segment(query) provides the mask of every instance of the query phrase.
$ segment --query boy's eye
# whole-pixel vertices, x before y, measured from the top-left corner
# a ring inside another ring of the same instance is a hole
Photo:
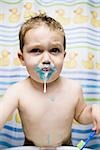
[[[33,49],[29,51],[32,53],[37,54],[41,54],[42,52],[42,50],[38,48],[33,48]]]
[[[58,48],[52,48],[51,50],[50,48],[50,53],[54,55],[55,55],[61,52],[62,51]]]

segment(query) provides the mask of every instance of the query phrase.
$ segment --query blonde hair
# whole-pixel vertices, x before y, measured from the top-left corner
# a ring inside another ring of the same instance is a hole
[[[39,14],[41,15],[38,15],[34,17],[32,17],[24,23],[21,27],[19,34],[19,43],[21,52],[23,52],[24,40],[25,35],[27,31],[33,28],[36,28],[42,24],[47,25],[50,29],[51,30],[56,30],[61,32],[62,34],[63,32],[64,40],[64,45],[63,43],[64,47],[64,51],[66,48],[66,39],[63,27],[62,26],[59,22],[52,18],[44,14]]]

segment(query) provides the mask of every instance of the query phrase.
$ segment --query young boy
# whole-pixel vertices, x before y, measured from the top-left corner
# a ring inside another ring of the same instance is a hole
[[[22,65],[26,66],[29,76],[28,78],[16,84],[11,86],[7,91],[1,102],[0,100],[0,128],[2,128],[8,117],[17,107],[19,112],[22,122],[24,132],[26,137],[25,140],[25,145],[35,145],[41,147],[55,147],[63,145],[71,145],[71,130],[73,119],[75,119],[82,124],[86,124],[93,123],[94,126],[93,129],[100,133],[100,106],[95,104],[91,106],[86,104],[83,99],[82,90],[80,86],[77,82],[60,76],[60,73],[62,69],[64,58],[66,54],[65,49],[66,45],[65,41],[65,35],[64,31],[62,27],[58,22],[51,18],[45,15],[41,15],[32,18],[22,25],[19,36],[20,42],[20,46],[21,52],[18,53],[18,56],[22,64]]]

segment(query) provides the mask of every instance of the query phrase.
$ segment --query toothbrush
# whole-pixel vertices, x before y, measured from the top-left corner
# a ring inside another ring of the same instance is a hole
[[[83,141],[82,139],[78,144],[77,146],[80,150],[84,150],[82,149],[85,148],[88,142],[95,136],[96,132],[95,130],[91,132],[87,139],[88,140]]]
[[[46,93],[46,87],[47,89],[46,85],[47,86],[46,84],[48,73],[47,71],[44,76],[45,77],[44,80],[44,93]]]
[[[44,93],[46,93],[46,87],[47,89],[46,84],[46,80],[44,80]]]

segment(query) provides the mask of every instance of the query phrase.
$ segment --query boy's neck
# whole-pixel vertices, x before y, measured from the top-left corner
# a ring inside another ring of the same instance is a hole
[[[34,88],[38,91],[39,91],[43,93],[43,91],[44,83],[40,83],[34,80],[30,77],[29,78],[30,82],[33,87]],[[51,88],[52,90],[54,86],[56,89],[56,84],[58,84],[60,80],[60,77],[57,78],[57,79],[49,83],[47,83],[47,93],[50,89],[51,92]]]

